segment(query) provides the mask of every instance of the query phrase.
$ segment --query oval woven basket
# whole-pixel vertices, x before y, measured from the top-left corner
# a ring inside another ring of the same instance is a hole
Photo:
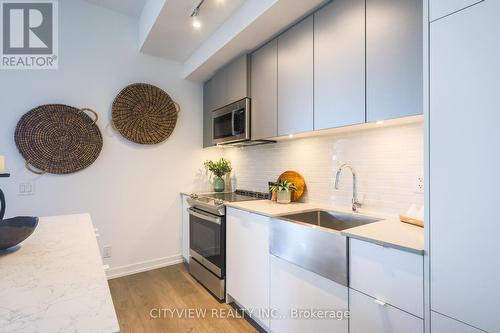
[[[40,106],[23,115],[17,125],[15,133],[15,142],[19,151],[26,161],[26,167],[31,171],[38,174],[48,173],[57,174],[67,174],[77,172],[90,166],[98,157],[102,149],[103,143],[102,135],[96,123],[98,118],[97,114],[89,109],[78,109],[70,106],[58,104]],[[95,119],[91,118],[86,112],[91,113]]]
[[[169,138],[176,126],[179,110],[178,104],[174,102],[168,94],[158,87],[149,84],[141,83],[137,83],[128,86],[120,92],[113,103],[112,112],[112,118],[115,129],[125,138],[136,143],[143,144],[157,144],[162,142]]]

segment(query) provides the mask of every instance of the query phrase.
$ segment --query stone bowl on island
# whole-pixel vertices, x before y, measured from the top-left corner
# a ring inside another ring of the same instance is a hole
[[[0,221],[0,251],[5,250],[11,247],[15,246],[19,244],[25,240],[33,233],[37,226],[39,221],[38,217],[14,217],[16,218],[5,219]]]

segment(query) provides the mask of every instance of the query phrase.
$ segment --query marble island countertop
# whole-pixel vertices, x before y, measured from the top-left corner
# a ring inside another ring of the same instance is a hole
[[[340,232],[347,237],[368,241],[384,246],[391,247],[410,252],[422,255],[424,254],[424,229],[419,227],[400,222],[397,217],[361,210],[360,214],[379,218],[383,219],[381,221],[368,224],[361,226],[347,229]],[[352,213],[351,211],[330,206],[311,203],[302,203],[280,204],[267,200],[257,200],[255,201],[248,201],[231,203],[227,203],[226,206],[274,218],[294,213],[299,213],[318,209],[325,210],[332,210],[341,212]]]
[[[106,333],[119,332],[119,326],[104,271],[90,216],[89,214],[75,215],[41,218],[38,226],[34,233],[19,247],[0,252],[0,329],[1,333],[14,332],[51,332],[101,332]]]

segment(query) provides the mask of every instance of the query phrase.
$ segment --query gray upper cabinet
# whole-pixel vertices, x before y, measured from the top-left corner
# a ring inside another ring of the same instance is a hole
[[[500,73],[498,62],[500,58],[500,24],[498,17],[500,10],[500,0],[487,0],[468,9],[432,23],[430,27],[430,145],[429,149],[430,172],[430,204],[430,239],[431,309],[437,312],[488,332],[500,332],[500,318],[497,314],[500,301],[500,274],[498,236],[500,232],[499,218],[495,208],[498,204],[498,188],[500,181],[495,170],[500,169],[500,159],[498,152],[500,114],[498,103],[498,80]],[[437,330],[432,332],[446,332]]]
[[[213,111],[226,105],[228,100],[227,95],[227,82],[226,71],[227,73],[226,67],[222,67],[222,68],[218,70],[216,74],[212,77],[211,81],[211,91],[212,109],[209,111]]]
[[[313,16],[310,16],[293,27],[278,37],[278,135],[284,135],[308,131],[313,131]]]
[[[423,113],[423,5],[422,0],[367,0],[366,4],[367,44],[367,122],[419,114]]]
[[[423,110],[423,0],[334,0],[257,50],[251,56],[245,55],[237,58],[219,70],[205,87],[205,91],[204,114],[204,146],[211,146],[211,112],[246,97],[252,97],[251,138],[255,140],[312,131],[421,114]],[[445,10],[453,10],[453,3],[449,0],[432,0],[431,6]],[[462,6],[467,4],[465,0],[459,0]]]
[[[361,123],[365,123],[365,0],[336,0],[315,13],[314,22],[314,129],[317,130]]]
[[[225,73],[227,84],[226,89],[226,98],[224,106],[231,103],[235,102],[244,98],[249,97],[249,92],[250,88],[249,81],[250,83],[249,64],[250,64],[248,55],[246,54],[237,58],[229,64],[225,66]]]
[[[456,12],[467,7],[483,1],[484,0],[430,0],[430,20],[433,21],[442,17]]]
[[[240,100],[249,96],[250,84],[249,64],[248,55],[244,55],[237,58],[230,63],[218,70],[216,74],[208,81],[204,83],[203,92],[203,147],[213,146],[212,139],[213,135],[212,130],[212,111],[213,111],[229,104]]]
[[[214,109],[212,111],[247,97],[249,97],[249,66],[248,55],[244,55],[237,58],[230,63],[219,69],[212,79],[212,85],[211,89],[212,91],[213,105]]]
[[[208,80],[204,85],[203,90],[203,148],[208,147],[213,145],[212,140],[212,111],[214,107],[212,92],[212,80]]]
[[[265,45],[253,53],[251,57],[251,96],[252,100],[251,129],[251,136],[253,140],[271,138],[277,136],[277,105],[278,65],[277,40],[275,39]]]

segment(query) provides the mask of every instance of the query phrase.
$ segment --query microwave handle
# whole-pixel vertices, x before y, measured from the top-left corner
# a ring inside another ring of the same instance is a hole
[[[189,214],[197,217],[204,220],[217,224],[221,225],[221,218],[218,218],[204,214],[198,212],[191,208],[188,208],[187,210]]]
[[[232,116],[231,120],[232,132],[232,136],[235,136],[236,135],[235,128],[235,114],[237,110],[235,110],[231,112]]]

